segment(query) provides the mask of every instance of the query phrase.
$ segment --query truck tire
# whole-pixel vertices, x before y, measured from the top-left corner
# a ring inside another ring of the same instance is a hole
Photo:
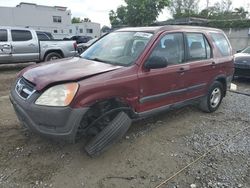
[[[45,58],[44,61],[50,61],[58,59],[61,59],[62,57],[59,53],[55,52],[50,52],[52,53],[48,53]]]
[[[77,49],[80,56],[84,51],[84,48],[82,47],[80,47]]]
[[[210,87],[208,91],[208,94],[201,100],[199,108],[203,111],[209,113],[216,111],[220,105],[223,98],[223,95],[224,91],[222,83],[218,81],[215,81]]]
[[[126,133],[130,126],[132,122],[132,121],[129,117],[125,112],[119,112],[115,117],[103,130],[90,140],[90,142],[86,144],[85,149],[86,153],[92,157],[100,155],[100,154],[108,149],[112,144],[118,140]]]

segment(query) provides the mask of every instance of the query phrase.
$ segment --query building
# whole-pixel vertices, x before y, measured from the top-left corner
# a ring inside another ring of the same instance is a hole
[[[39,31],[44,31],[51,32],[55,38],[60,39],[74,35],[90,36],[94,38],[100,36],[100,24],[91,22],[85,22],[77,24],[71,24],[71,11],[66,8],[68,7],[54,6],[47,6],[39,5],[31,3],[21,3],[15,7],[0,7],[0,25],[3,26],[26,27],[32,28]]]

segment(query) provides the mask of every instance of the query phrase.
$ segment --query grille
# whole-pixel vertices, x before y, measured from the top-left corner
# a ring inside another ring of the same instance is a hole
[[[35,92],[34,85],[29,82],[23,78],[22,78],[18,80],[16,85],[15,88],[15,89],[17,93],[21,98],[25,100],[27,99]]]

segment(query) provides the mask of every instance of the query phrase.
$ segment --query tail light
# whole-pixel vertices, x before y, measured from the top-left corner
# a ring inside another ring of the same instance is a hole
[[[73,45],[75,50],[76,52],[77,50],[77,45],[76,41]]]

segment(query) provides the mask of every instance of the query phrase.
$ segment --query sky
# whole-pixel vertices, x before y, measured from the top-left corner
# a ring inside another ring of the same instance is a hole
[[[108,15],[110,10],[116,10],[117,7],[121,5],[125,5],[124,0],[21,0],[24,2],[35,3],[40,5],[55,6],[63,6],[68,7],[71,11],[73,17],[81,17],[82,19],[86,17],[90,19],[91,21],[99,23],[103,26],[103,25],[107,25],[110,26],[109,17]],[[20,3],[20,0],[0,0],[0,6],[14,7]],[[242,6],[246,9],[250,4],[248,0],[232,0],[234,9],[236,7]],[[171,18],[169,11],[165,8],[162,13],[159,16],[157,20],[159,21],[163,21],[168,19]],[[205,7],[205,4],[206,0],[200,0],[201,4],[201,6]],[[211,4],[211,5],[218,0],[210,0]]]

